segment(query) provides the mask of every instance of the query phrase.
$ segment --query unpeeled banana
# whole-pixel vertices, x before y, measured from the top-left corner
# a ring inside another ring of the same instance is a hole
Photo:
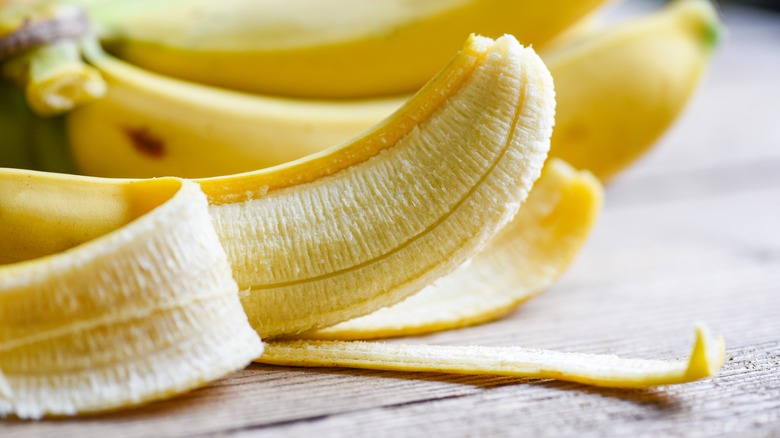
[[[68,139],[74,160],[82,173],[115,177],[145,177],[170,175],[197,177],[229,174],[278,164],[320,151],[323,146],[335,144],[360,133],[404,103],[406,98],[335,102],[280,99],[225,91],[162,77],[118,61],[102,53],[98,47],[92,45],[87,52],[89,61],[99,69],[110,86],[107,97],[68,114]],[[588,169],[602,179],[609,179],[648,149],[681,112],[707,65],[720,23],[711,4],[705,0],[678,1],[657,13],[616,27],[591,33],[583,40],[576,40],[542,55],[556,82],[558,109],[550,154],[564,159],[577,168]]]
[[[271,0],[180,0],[127,2],[80,0],[88,6],[105,42],[113,52],[139,66],[171,76],[221,87],[266,94],[312,98],[353,98],[414,92],[442,67],[469,34],[476,33],[491,37],[512,34],[524,44],[540,47],[578,19],[602,4],[605,0],[548,0],[544,2],[529,0],[440,0],[411,3],[405,0],[373,0],[369,2],[350,0],[287,0],[283,2]]]

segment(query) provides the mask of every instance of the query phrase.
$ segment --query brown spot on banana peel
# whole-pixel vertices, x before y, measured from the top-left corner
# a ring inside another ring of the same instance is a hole
[[[163,157],[166,153],[165,145],[163,140],[154,134],[146,127],[140,127],[136,128],[124,128],[123,131],[126,136],[130,141],[135,150],[148,157],[158,159]]]

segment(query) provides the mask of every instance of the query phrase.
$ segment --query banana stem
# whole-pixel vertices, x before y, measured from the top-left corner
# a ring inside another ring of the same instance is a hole
[[[78,106],[102,97],[106,91],[106,84],[97,70],[85,64],[81,58],[80,43],[74,40],[60,40],[34,49],[6,63],[2,73],[25,89],[26,97],[29,105],[37,115],[49,116],[68,111]]]

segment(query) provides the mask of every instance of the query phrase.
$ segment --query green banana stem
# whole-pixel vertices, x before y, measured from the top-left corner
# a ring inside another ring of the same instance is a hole
[[[18,168],[63,173],[77,173],[68,142],[67,130],[64,115],[44,118],[38,117],[32,112],[26,103],[24,93],[16,86],[0,77],[0,134],[0,167]]]
[[[31,122],[34,116],[27,107],[22,92],[12,84],[0,79],[0,118],[0,131],[2,135],[0,139],[0,167],[25,168],[29,169],[33,168],[33,162],[29,146],[31,131]]]
[[[97,70],[83,62],[81,56],[80,43],[74,40],[62,40],[35,48],[7,62],[3,69],[4,75],[24,88],[28,103],[35,113],[41,116],[49,116],[62,113],[103,96],[106,91],[106,84]]]

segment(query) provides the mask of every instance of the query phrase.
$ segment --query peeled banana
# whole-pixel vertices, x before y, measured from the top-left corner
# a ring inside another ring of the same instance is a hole
[[[472,36],[462,50],[441,73],[392,116],[350,144],[290,164],[248,174],[200,180],[201,186],[212,202],[211,213],[233,269],[250,322],[264,338],[329,326],[399,301],[461,264],[513,216],[542,170],[555,117],[552,79],[540,58],[509,35],[494,41]]]
[[[12,413],[23,418],[39,418],[46,414],[62,415],[114,409],[165,397],[199,386],[243,367],[263,351],[261,342],[246,320],[227,259],[211,223],[206,199],[195,183],[174,179],[116,182],[0,169],[0,322],[0,417]]]
[[[170,76],[220,87],[273,95],[327,98],[375,97],[416,91],[447,61],[469,34],[476,33],[491,37],[512,34],[524,44],[539,47],[605,1],[601,0],[548,0],[544,2],[529,0],[441,0],[411,3],[404,0],[317,0],[287,0],[283,2],[271,0],[182,0],[125,2],[82,0],[88,6],[105,42],[112,52],[137,65]]]

